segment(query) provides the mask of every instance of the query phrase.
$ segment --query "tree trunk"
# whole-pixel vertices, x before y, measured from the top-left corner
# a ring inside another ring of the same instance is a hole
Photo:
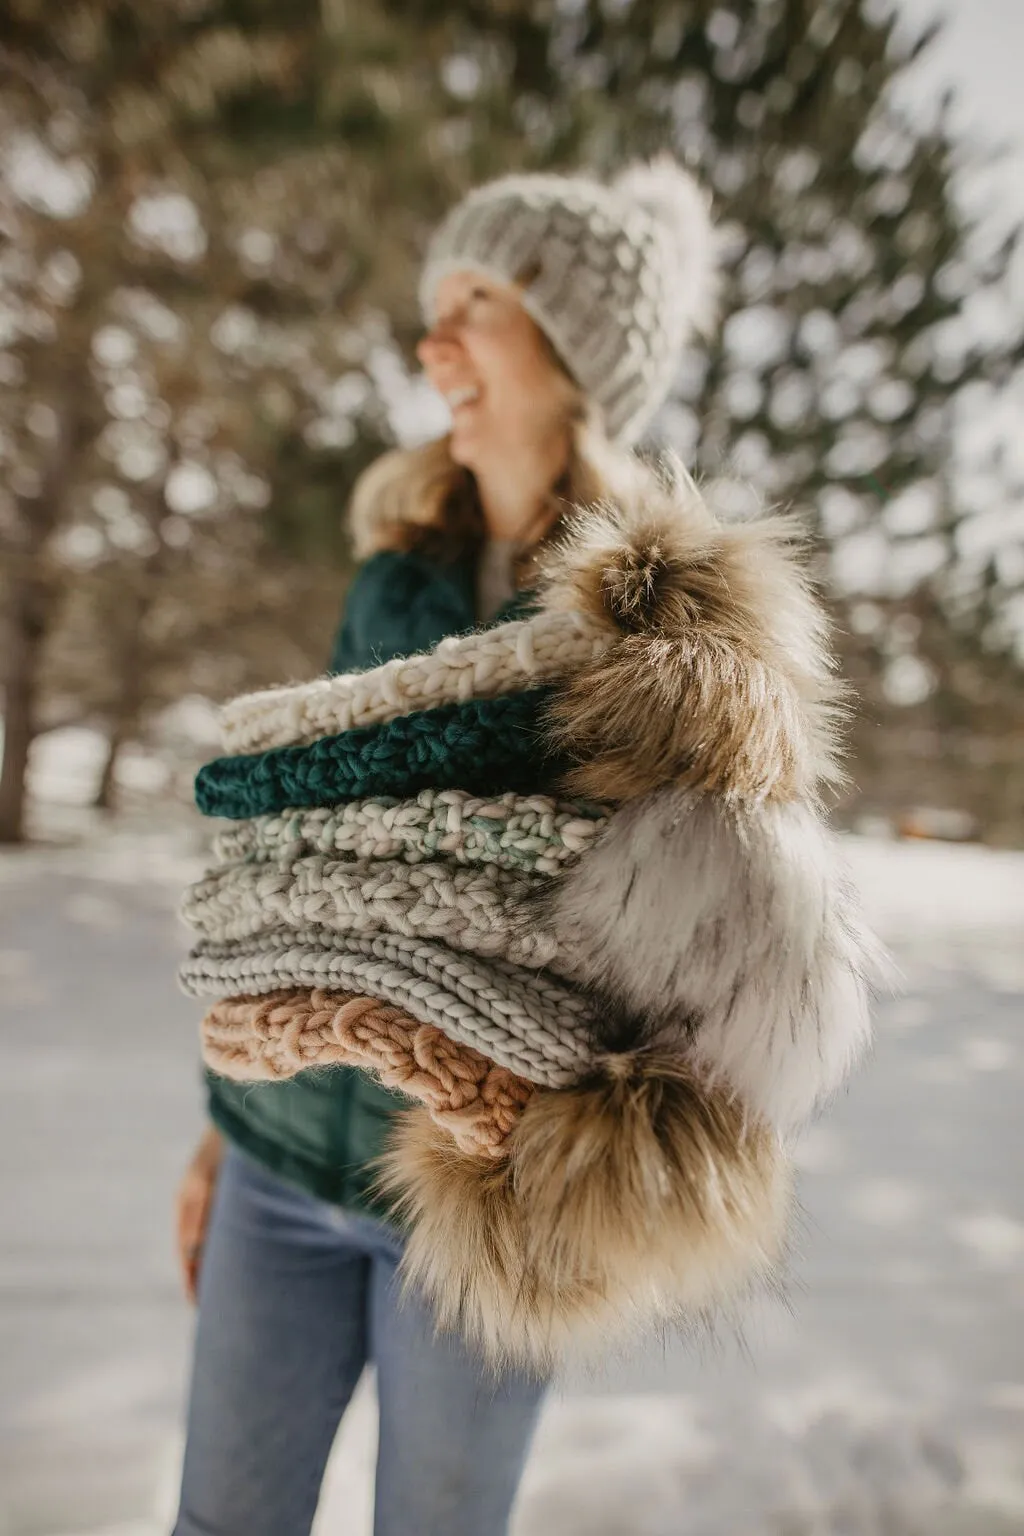
[[[2,638],[5,731],[0,783],[0,844],[16,844],[25,841],[26,780],[29,752],[38,728],[38,697],[43,649],[59,605],[59,590],[45,564],[46,543],[61,520],[72,475],[73,458],[82,434],[83,399],[90,386],[87,340],[80,351],[71,353],[53,398],[61,428],[48,458],[39,496],[27,501],[15,498],[21,525],[20,533],[4,553],[12,568],[4,589],[7,600],[6,634]]]
[[[114,809],[116,769],[121,750],[127,738],[120,721],[113,728],[108,738],[106,756],[93,803],[94,809],[106,811]]]
[[[137,681],[133,678],[131,686],[127,689],[127,697],[122,700],[122,710],[112,724],[109,732],[106,755],[93,803],[95,810],[110,811],[115,808],[117,767],[122,750],[133,737],[138,724],[140,701]]]
[[[111,629],[111,662],[120,684],[119,696],[109,728],[107,752],[93,804],[97,810],[113,810],[116,790],[115,776],[120,752],[137,731],[145,700],[148,653],[143,634],[144,621],[152,605],[154,591],[161,573],[164,550],[162,545],[158,554],[148,559],[144,568],[146,586],[132,594],[124,593]]]
[[[36,732],[36,709],[39,669],[45,626],[41,621],[41,594],[28,588],[14,594],[7,633],[4,673],[4,731],[2,768],[0,772],[0,844],[16,844],[25,841],[26,781],[29,751]]]

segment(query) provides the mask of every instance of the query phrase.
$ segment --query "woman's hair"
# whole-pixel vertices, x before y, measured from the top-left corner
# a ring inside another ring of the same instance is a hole
[[[485,534],[483,514],[472,472],[453,461],[447,435],[412,449],[387,451],[364,472],[354,487],[349,516],[357,559],[383,549],[419,550],[435,558],[452,558],[482,545]],[[633,453],[610,444],[594,415],[581,408],[571,421],[569,458],[563,475],[552,488],[534,524],[525,534],[519,564],[519,580],[525,579],[530,556],[554,534],[563,516],[575,506],[588,506],[612,500],[636,474],[638,465]]]

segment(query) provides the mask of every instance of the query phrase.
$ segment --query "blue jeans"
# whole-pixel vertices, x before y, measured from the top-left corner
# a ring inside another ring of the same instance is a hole
[[[400,1297],[396,1273],[401,1240],[387,1224],[331,1206],[286,1184],[232,1148],[222,1162],[203,1258],[181,1503],[174,1536],[306,1536],[311,1527],[326,1462],[339,1421],[368,1359],[376,1364],[380,1420],[374,1536],[500,1536],[504,1533],[544,1392],[543,1383],[515,1375],[495,1376],[458,1338],[435,1336],[431,1314],[414,1296]]]

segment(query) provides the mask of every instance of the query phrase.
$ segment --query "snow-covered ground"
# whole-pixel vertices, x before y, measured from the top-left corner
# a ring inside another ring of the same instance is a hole
[[[1021,1025],[1024,984],[1024,856],[960,847],[850,840],[849,851],[869,904],[904,965],[902,994],[880,1006],[878,1051],[834,1112],[809,1135],[802,1151],[804,1224],[792,1267],[790,1310],[769,1306],[751,1315],[743,1338],[695,1354],[677,1341],[612,1365],[600,1380],[567,1380],[547,1406],[521,1497],[514,1536],[1001,1536],[1024,1531],[1024,1228]],[[76,846],[42,848],[0,857],[0,956],[5,1064],[0,1080],[0,1536],[158,1536],[170,1527],[190,1322],[175,1281],[169,1218],[173,1186],[199,1122],[194,1006],[176,992],[172,973],[182,941],[173,906],[202,853],[197,826],[183,813],[176,822],[124,821]],[[366,1382],[343,1427],[322,1502],[317,1536],[368,1536],[374,1425],[372,1383]]]

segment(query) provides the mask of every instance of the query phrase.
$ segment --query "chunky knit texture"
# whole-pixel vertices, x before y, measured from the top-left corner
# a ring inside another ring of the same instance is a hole
[[[523,796],[510,793],[490,798],[469,795],[465,791],[424,789],[413,799],[369,798],[330,808],[289,809],[276,816],[260,817],[230,825],[213,840],[213,856],[221,865],[242,861],[296,860],[316,853],[349,860],[401,860],[413,864],[440,858],[457,865],[492,864],[527,874],[554,875],[581,857],[607,823],[610,808],[584,802],[566,802],[542,795]]]
[[[180,912],[185,922],[211,942],[224,943],[267,933],[311,929],[340,934],[390,933],[442,942],[457,950],[536,968],[553,962],[557,948],[549,933],[517,924],[517,914],[530,888],[530,879],[494,864],[460,867],[443,863],[407,864],[399,861],[343,862],[316,854],[293,861],[243,862],[218,867],[188,890]]]
[[[421,1022],[438,1026],[448,1037],[476,1048],[495,1062],[539,1085],[556,1087],[571,1083],[587,1070],[592,1054],[593,1013],[585,998],[541,972],[533,972],[501,961],[472,959],[433,943],[390,936],[338,938],[329,945],[322,935],[308,932],[272,935],[228,945],[199,944],[182,965],[179,978],[185,990],[195,996],[261,995],[286,989],[305,988],[370,995],[399,1006]]]
[[[252,693],[229,702],[220,713],[224,749],[231,754],[261,752],[273,747],[304,744],[357,727],[379,724],[417,710],[522,691],[594,659],[610,644],[606,628],[583,614],[553,612],[444,640],[426,654],[396,659],[368,671],[320,679],[310,683]]]
[[[219,758],[199,769],[194,796],[202,814],[240,819],[279,812],[289,807],[327,806],[372,795],[410,796],[424,788],[459,788],[486,796],[510,790],[525,793],[552,786],[565,764],[547,752],[540,730],[541,713],[551,694],[546,687],[486,700],[473,700],[406,715],[377,726],[354,729],[301,747],[285,747],[253,755]]]
[[[228,998],[215,1004],[201,1022],[203,1060],[213,1071],[238,1081],[280,1081],[307,1069],[347,1065],[368,1071],[383,1084],[425,1104],[431,1116],[467,1154],[494,1158],[503,1155],[506,1140],[533,1092],[533,1085],[466,1045],[449,1039],[436,1027],[419,1023],[399,1008],[368,998],[315,990],[295,990],[265,996]]]

